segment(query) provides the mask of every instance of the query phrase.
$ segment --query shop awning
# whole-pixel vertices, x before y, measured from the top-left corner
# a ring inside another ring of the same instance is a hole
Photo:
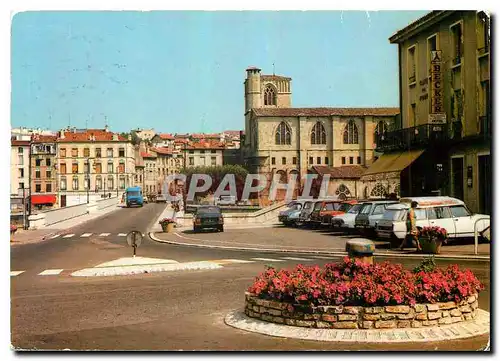
[[[382,173],[397,172],[401,172],[416,160],[425,150],[412,150],[408,151],[395,153],[384,154],[376,161],[364,172],[363,176],[378,174]]]
[[[52,204],[56,203],[56,195],[32,195],[31,198],[31,202],[33,205],[40,204]]]

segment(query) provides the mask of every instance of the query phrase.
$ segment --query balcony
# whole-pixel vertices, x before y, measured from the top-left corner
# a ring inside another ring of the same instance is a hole
[[[479,117],[480,123],[480,135],[489,138],[491,138],[491,119],[489,115],[484,115],[486,116],[481,116]]]
[[[416,75],[414,74],[410,76],[409,77],[409,83],[410,85],[416,82]]]
[[[455,56],[452,60],[452,64],[453,66],[457,66],[461,64],[461,62],[462,54],[459,54]]]
[[[404,150],[412,148],[426,147],[433,144],[442,143],[449,139],[448,130],[448,124],[427,124],[414,127],[401,129],[394,131],[381,134],[376,134],[377,151]]]
[[[484,46],[486,47],[479,48],[478,51],[478,56],[480,56],[480,57],[485,55],[489,53],[489,46]]]

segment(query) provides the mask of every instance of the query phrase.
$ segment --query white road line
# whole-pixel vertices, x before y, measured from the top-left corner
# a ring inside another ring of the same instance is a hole
[[[64,236],[62,237],[64,238],[70,238],[74,236],[74,234],[68,234]]]
[[[10,274],[10,276],[16,276],[26,271],[11,271]]]
[[[58,233],[57,235],[55,235],[51,237],[50,238],[50,239],[54,239],[60,236]]]
[[[313,261],[313,259],[306,258],[292,257],[282,257],[280,258],[288,260],[303,261]]]
[[[47,269],[37,275],[59,275],[63,270],[64,269]]]
[[[110,235],[110,233],[102,233],[98,236],[102,237],[106,237]]]
[[[119,233],[118,236],[121,237],[125,237],[128,235],[125,233]]]
[[[252,258],[252,260],[262,261],[279,262],[283,262],[285,261],[280,259],[264,258]]]
[[[336,257],[319,256],[311,256],[312,258],[319,259],[325,259],[332,260]]]
[[[85,233],[80,236],[81,237],[89,237],[93,234],[91,233]]]
[[[254,261],[245,260],[233,259],[224,259],[219,261],[222,261],[230,263],[253,263]]]

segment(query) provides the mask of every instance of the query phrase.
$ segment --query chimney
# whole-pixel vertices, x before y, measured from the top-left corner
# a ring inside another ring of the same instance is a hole
[[[130,135],[129,133],[127,139],[128,137],[128,141],[132,141],[131,133]]]
[[[64,130],[62,130],[58,133],[61,133],[59,135],[60,139],[64,139],[65,138],[65,134]]]
[[[109,129],[107,124],[106,123],[104,130],[107,132],[109,132]]]
[[[118,141],[119,140],[118,135],[119,134],[114,133],[112,138],[114,142],[115,141]]]

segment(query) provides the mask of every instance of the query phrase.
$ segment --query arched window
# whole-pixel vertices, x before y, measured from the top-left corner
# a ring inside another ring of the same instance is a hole
[[[380,198],[385,197],[387,193],[387,189],[380,183],[377,183],[373,189],[372,190],[370,194],[371,197],[375,197]]]
[[[278,170],[276,173],[278,176],[279,174],[279,182],[282,183],[286,184],[287,182],[287,176],[286,172],[282,170]]]
[[[276,93],[275,89],[271,85],[267,85],[264,91],[264,105],[276,105]]]
[[[348,198],[350,196],[350,192],[348,188],[343,184],[341,184],[337,189],[335,193],[338,196],[340,200],[344,200]]]
[[[346,126],[344,130],[343,137],[343,143],[346,144],[358,144],[358,130],[356,125],[354,121],[350,120],[348,124]]]
[[[324,127],[322,123],[321,122],[317,122],[313,127],[311,133],[311,144],[326,144],[326,132]]]
[[[289,180],[293,178],[295,178],[295,181],[298,181],[299,180],[298,176],[299,178],[299,172],[297,170],[293,169],[294,170],[290,170],[288,178]]]
[[[383,133],[387,132],[387,126],[385,122],[381,120],[382,121],[379,121],[375,129],[375,133],[378,134],[385,134]]]
[[[400,184],[397,184],[394,189],[394,193],[398,196],[400,195]]]
[[[275,137],[275,143],[278,145],[290,145],[291,143],[291,132],[290,128],[285,122],[281,122],[277,128],[276,130]]]

